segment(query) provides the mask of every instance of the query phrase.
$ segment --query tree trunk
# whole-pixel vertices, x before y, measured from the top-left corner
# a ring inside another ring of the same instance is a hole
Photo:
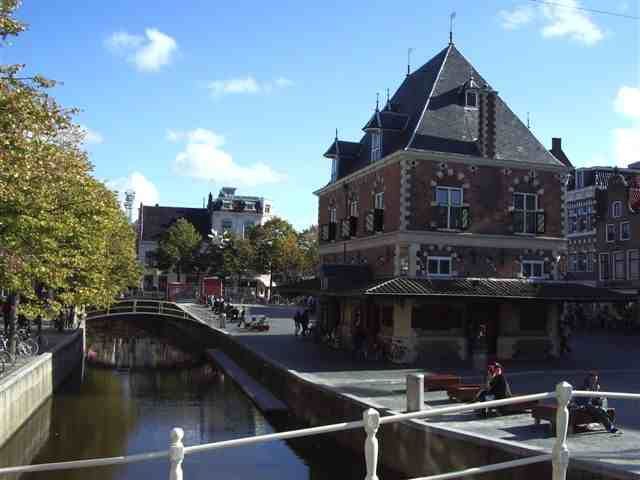
[[[17,311],[19,302],[19,296],[14,293],[10,293],[7,300],[10,306],[9,315],[9,351],[12,356],[15,356],[16,352],[17,341],[18,319]]]

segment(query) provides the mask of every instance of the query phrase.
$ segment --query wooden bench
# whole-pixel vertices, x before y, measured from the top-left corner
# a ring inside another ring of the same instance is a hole
[[[580,408],[571,408],[569,417],[568,434],[572,434],[580,430],[584,430],[589,423],[598,423],[595,418],[585,410]],[[534,407],[531,413],[536,425],[540,424],[542,419],[550,422],[551,431],[555,436],[556,428],[557,405],[549,404],[541,404]],[[606,412],[613,423],[615,420],[615,409],[609,407]]]
[[[425,391],[431,391],[446,390],[451,387],[457,385],[461,384],[461,380],[460,376],[448,374],[433,374],[431,375],[426,375],[424,379],[424,385]]]

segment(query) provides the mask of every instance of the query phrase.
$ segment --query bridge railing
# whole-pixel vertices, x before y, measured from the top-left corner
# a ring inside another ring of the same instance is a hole
[[[183,443],[184,431],[180,428],[173,428],[170,433],[170,444],[167,450],[124,456],[11,467],[0,468],[0,475],[44,471],[74,469],[132,463],[161,458],[169,458],[169,480],[184,480],[182,465],[186,455],[207,451],[310,436],[335,432],[364,428],[365,434],[364,451],[366,470],[365,480],[377,480],[378,452],[377,433],[381,425],[411,420],[424,419],[448,414],[452,414],[548,399],[556,399],[557,405],[556,428],[556,438],[551,454],[544,454],[441,474],[415,478],[410,480],[441,480],[459,478],[551,461],[552,465],[552,480],[565,480],[569,463],[570,454],[567,444],[569,413],[568,405],[572,397],[601,397],[640,400],[640,394],[612,392],[574,391],[570,383],[562,382],[556,386],[555,391],[514,397],[508,399],[496,400],[424,410],[381,417],[377,410],[371,409],[364,411],[362,420],[333,424],[230,440],[185,447]]]
[[[134,299],[132,300],[126,300],[115,303],[104,309],[92,309],[87,312],[87,318],[92,318],[108,316],[139,314],[156,314],[184,319],[190,318],[187,313],[171,302],[151,300]]]

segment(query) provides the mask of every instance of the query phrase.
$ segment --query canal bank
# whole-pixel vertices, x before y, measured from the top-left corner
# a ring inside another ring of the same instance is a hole
[[[360,367],[360,371],[347,371],[343,365],[320,361],[313,364],[325,371],[303,372],[304,351],[297,357],[299,368],[292,362],[280,363],[272,357],[282,358],[284,342],[296,341],[291,333],[276,332],[273,339],[278,353],[270,356],[255,345],[265,336],[244,334],[232,335],[219,330],[211,330],[209,335],[200,327],[190,327],[202,331],[197,335],[207,338],[207,344],[224,352],[254,379],[271,390],[274,395],[286,403],[292,414],[313,426],[359,419],[366,408],[377,408],[383,416],[400,412],[404,402],[398,402],[398,391],[404,391],[404,376],[412,370],[398,370],[394,372],[394,379],[381,389],[366,377],[373,372]],[[549,452],[553,441],[544,430],[537,429],[529,415],[517,415],[493,420],[478,421],[472,417],[435,419],[429,422],[413,421],[384,426],[378,433],[381,459],[384,465],[408,476],[434,474],[505,461]],[[638,478],[638,464],[631,453],[636,438],[632,432],[626,439],[607,439],[585,436],[571,439],[571,448],[577,455],[572,458],[568,479]],[[494,478],[550,478],[551,470],[548,463],[523,467],[495,474]],[[362,456],[364,438],[363,432],[353,431],[333,435],[336,441]],[[184,307],[196,318],[198,313],[197,307]],[[441,405],[447,402],[446,398],[432,398],[434,403]],[[312,352],[315,346],[309,345],[309,363],[314,362]],[[551,381],[544,391],[552,390],[554,385]],[[292,330],[291,321],[285,325]]]
[[[35,357],[19,368],[0,379],[0,446],[4,445],[47,400],[60,386],[76,367],[82,363],[84,352],[84,329],[79,329],[62,340],[52,348],[50,352],[43,353]]]

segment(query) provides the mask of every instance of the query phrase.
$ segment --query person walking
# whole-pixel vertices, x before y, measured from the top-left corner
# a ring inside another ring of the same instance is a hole
[[[510,385],[504,373],[502,365],[497,362],[491,362],[487,368],[487,388],[480,391],[476,396],[475,401],[480,402],[510,398],[512,395]],[[480,415],[485,417],[489,414],[488,409],[480,410]],[[503,413],[503,409],[497,408],[498,412]]]
[[[296,311],[293,317],[294,323],[294,336],[298,336],[299,333],[301,328],[301,314],[299,310],[296,310]]]
[[[574,401],[576,408],[584,409],[588,413],[599,423],[601,423],[606,430],[611,433],[622,433],[614,424],[609,417],[607,411],[604,406],[604,400],[600,397],[576,397]],[[595,371],[590,371],[583,384],[582,390],[591,391],[600,391],[601,389],[599,382],[599,374]]]
[[[302,336],[306,336],[308,334],[309,320],[309,313],[306,309],[302,312],[301,317],[301,321],[300,321],[302,329]]]

